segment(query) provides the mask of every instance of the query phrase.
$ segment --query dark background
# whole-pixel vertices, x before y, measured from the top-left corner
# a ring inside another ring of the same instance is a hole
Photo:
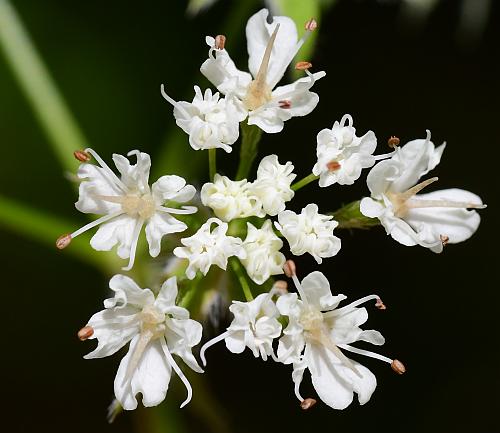
[[[434,143],[449,142],[442,161],[434,173],[440,177],[439,188],[458,187],[477,192],[488,205],[477,233],[466,243],[447,247],[441,256],[419,247],[403,247],[385,235],[383,229],[338,233],[344,243],[339,255],[318,268],[329,275],[334,290],[356,298],[377,291],[389,308],[383,313],[371,308],[367,327],[381,330],[388,342],[378,351],[406,362],[408,373],[398,377],[387,365],[370,359],[360,360],[377,375],[379,385],[370,402],[362,407],[356,402],[344,411],[335,411],[320,403],[308,412],[302,412],[294,395],[290,367],[232,354],[221,344],[211,350],[204,384],[194,384],[194,400],[185,410],[177,409],[185,393],[175,377],[165,401],[159,408],[126,413],[108,427],[104,412],[112,397],[112,384],[120,356],[91,361],[81,359],[93,343],[79,343],[74,334],[101,305],[108,277],[72,258],[4,229],[0,232],[2,261],[2,324],[3,430],[10,432],[95,432],[260,431],[411,432],[499,432],[498,274],[496,267],[499,143],[498,75],[499,7],[494,2],[482,36],[471,40],[459,32],[459,1],[442,1],[427,19],[419,23],[402,15],[399,2],[343,1],[323,15],[313,62],[315,70],[325,69],[328,75],[314,86],[321,98],[317,109],[306,118],[288,121],[282,134],[263,136],[260,156],[277,153],[281,160],[292,159],[300,178],[308,173],[315,161],[315,134],[346,113],[352,114],[359,135],[372,128],[379,139],[378,154],[387,151],[383,143],[392,134],[404,141],[425,137],[425,129],[431,129]],[[170,107],[160,98],[159,83],[166,83],[173,98],[191,100],[193,84],[208,85],[197,69],[206,56],[205,34],[216,34],[237,3],[222,0],[193,20],[185,17],[185,2],[13,1],[91,144],[105,158],[137,147],[155,156],[175,125]],[[86,221],[74,212],[75,196],[4,59],[0,56],[0,139],[2,154],[0,193],[65,217]],[[296,210],[314,200],[324,213],[368,193],[362,179],[352,187],[320,188],[311,184],[298,194],[291,205]],[[235,31],[226,46],[241,69],[246,69],[244,24],[259,3],[238,2],[245,20],[231,22]],[[302,275],[317,267],[307,256],[297,261]],[[221,164],[229,175],[237,156],[235,152]],[[308,379],[303,382],[303,395],[315,395]],[[212,406],[200,412],[206,401]]]

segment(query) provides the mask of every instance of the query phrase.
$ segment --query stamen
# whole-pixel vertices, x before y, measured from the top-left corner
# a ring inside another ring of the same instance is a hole
[[[279,107],[285,109],[290,109],[291,107],[291,101],[289,100],[280,100],[279,102],[278,100]]]
[[[377,295],[368,295],[340,308],[323,313],[323,317],[328,318],[337,316],[341,315],[346,312],[348,312],[359,305],[360,305],[371,300],[376,300],[378,304],[379,300],[380,302],[380,297]]]
[[[180,208],[170,208],[162,206],[157,206],[155,210],[159,211],[172,214],[193,214],[197,212],[197,207],[193,206],[183,206],[179,209]]]
[[[400,140],[399,138],[395,136],[391,136],[388,140],[388,146],[391,148],[395,149],[400,144]]]
[[[284,272],[286,276],[290,278],[294,275],[296,274],[296,266],[294,261],[290,259],[286,261],[283,267]]]
[[[185,401],[181,404],[180,408],[182,408],[189,403],[192,397],[192,388],[189,382],[186,377],[173,358],[169,351],[166,343],[165,338],[161,338],[161,345],[164,352],[166,356],[168,362],[184,384],[187,390],[187,397]]]
[[[295,273],[291,275],[291,277],[295,285],[300,297],[303,302],[307,305],[309,304],[308,301],[307,297],[302,289],[302,287]]]
[[[78,150],[74,152],[73,155],[77,160],[83,163],[87,162],[91,159],[91,155],[90,154],[86,152],[81,150]]]
[[[218,50],[223,50],[225,46],[226,40],[226,36],[222,35],[217,35],[215,38],[215,43],[214,47]]]
[[[337,161],[331,161],[326,165],[328,170],[328,171],[333,172],[338,170],[341,168],[341,164]]]
[[[125,193],[129,190],[127,187],[110,168],[98,154],[94,150],[90,148],[85,148],[85,152],[89,154],[94,158],[104,171],[106,176],[111,182]]]
[[[356,348],[346,344],[339,344],[338,346],[343,349],[351,352],[369,357],[380,360],[387,363],[392,364],[393,360],[389,358],[379,354],[369,351],[361,349]]]
[[[306,22],[304,27],[306,31],[310,32],[314,31],[317,27],[318,26],[317,21],[313,18],[312,18]]]
[[[404,192],[398,195],[398,201],[401,201],[401,203],[404,203],[419,192],[429,185],[437,181],[438,181],[438,177],[435,177],[428,179],[416,185]]]
[[[65,235],[61,235],[56,241],[56,247],[61,250],[67,247],[71,242],[72,238],[71,234],[63,234]]]
[[[107,411],[107,415],[106,417],[109,424],[113,423],[116,418],[121,412],[123,409],[121,405],[117,399],[115,398],[108,407]]]
[[[380,298],[378,298],[376,302],[375,307],[380,310],[386,310],[386,306]]]
[[[91,326],[87,325],[80,329],[77,334],[78,338],[82,341],[84,341],[91,337],[94,333],[94,329]]]
[[[231,331],[227,331],[208,341],[201,347],[200,352],[200,357],[204,366],[207,364],[205,356],[205,351],[210,347],[228,337]]]
[[[165,91],[164,85],[162,83],[161,85],[161,94],[164,99],[168,102],[175,108],[177,108],[186,119],[192,118],[191,117],[191,116],[184,108],[183,106],[169,96]]]
[[[106,215],[94,221],[87,224],[69,235],[64,235],[70,237],[70,239],[72,239],[83,233],[88,230],[105,222],[112,219],[117,217],[124,213],[121,209],[119,212],[114,213]]]
[[[300,61],[296,63],[295,68],[297,70],[307,70],[311,68],[312,68],[312,63],[305,61]]]
[[[295,382],[294,387],[294,392],[297,398],[301,403],[305,400],[300,393],[300,386],[301,382]]]
[[[397,373],[400,374],[400,375],[405,373],[406,371],[406,369],[403,363],[400,361],[396,359],[394,359],[391,364],[392,369]]]
[[[353,122],[353,119],[351,115],[347,114],[343,115],[340,121],[340,126],[343,127],[345,126],[346,120],[347,122],[349,127],[352,126]]]
[[[407,208],[420,208],[437,207],[454,208],[477,209],[483,209],[487,207],[487,205],[481,204],[476,204],[468,202],[458,202],[443,200],[426,200],[414,199],[406,202]]]
[[[449,241],[449,237],[445,235],[440,235],[440,239],[443,246],[446,246],[447,245]]]
[[[305,398],[300,404],[300,405],[303,410],[307,410],[313,407],[317,402],[317,400],[313,398]]]
[[[391,152],[383,154],[377,155],[373,155],[375,160],[376,161],[383,160],[381,159],[386,159],[391,157],[398,152],[396,147],[395,150]]]
[[[122,268],[122,270],[127,271],[131,270],[134,264],[137,246],[140,233],[145,221],[143,219],[139,219],[136,223],[134,229],[134,231],[132,235],[132,242],[130,251],[129,262],[127,266]]]

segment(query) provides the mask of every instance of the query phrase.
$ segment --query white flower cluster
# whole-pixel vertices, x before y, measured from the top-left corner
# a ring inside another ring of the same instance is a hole
[[[372,130],[358,138],[350,114],[317,134],[317,161],[309,175],[296,182],[292,161],[281,165],[276,154],[261,158],[254,181],[231,179],[216,172],[214,154],[218,148],[230,153],[239,135],[239,123],[245,120],[268,133],[280,132],[289,118],[309,114],[320,100],[309,88],[326,73],[310,74],[308,62],[298,62],[308,76],[288,85],[276,87],[302,44],[316,25],[314,20],[307,22],[305,35],[299,40],[294,22],[288,17],[273,17],[270,24],[265,8],[251,17],[246,26],[250,73],[239,71],[224,47],[225,37],[206,37],[210,55],[200,69],[217,88],[221,94],[196,87],[193,102],[175,101],[162,90],[163,97],[173,105],[176,122],[189,136],[189,145],[196,150],[209,149],[211,182],[202,185],[199,196],[205,210],[186,204],[196,199],[196,188],[177,175],[165,175],[149,186],[150,156],[135,150],[126,155],[138,159],[134,165],[123,155],[113,154],[117,175],[92,148],[74,153],[82,163],[77,174],[80,181],[77,210],[102,216],[56,241],[59,248],[65,248],[73,238],[99,225],[89,244],[95,249],[109,251],[115,247],[119,258],[129,259],[125,271],[133,268],[143,226],[151,257],[159,257],[163,235],[188,231],[188,235],[173,237],[163,261],[174,259],[176,264],[156,279],[159,290],[141,289],[130,277],[115,274],[109,285],[115,296],[104,302],[105,309],[94,315],[79,333],[80,339],[98,339],[98,346],[86,358],[110,356],[129,343],[129,350],[120,363],[114,385],[116,399],[125,410],[135,409],[139,392],[145,406],[158,405],[165,397],[173,370],[189,391],[184,405],[192,398],[191,386],[173,356],[178,357],[195,372],[203,372],[191,351],[202,339],[202,325],[189,317],[189,294],[201,289],[198,282],[210,273],[208,281],[237,281],[247,302],[234,300],[229,309],[235,317],[225,332],[202,345],[200,356],[205,365],[205,350],[222,339],[231,353],[242,353],[247,346],[255,357],[291,365],[296,395],[305,410],[316,400],[302,397],[299,389],[305,370],[309,370],[315,390],[324,403],[337,410],[349,406],[355,392],[361,405],[368,401],[376,386],[375,376],[365,367],[345,356],[346,351],[388,362],[397,373],[404,373],[404,367],[399,361],[353,346],[358,340],[381,346],[385,340],[378,331],[360,329],[369,316],[361,304],[374,299],[378,308],[385,308],[377,295],[371,295],[339,308],[346,296],[331,294],[329,282],[321,272],[312,272],[300,282],[296,277],[293,261],[286,261],[283,238],[287,241],[291,255],[309,254],[319,264],[339,253],[342,241],[332,233],[341,224],[345,227],[357,227],[369,218],[377,218],[388,234],[403,245],[420,245],[440,253],[444,244],[465,241],[478,229],[480,218],[475,210],[485,207],[478,196],[462,189],[450,189],[418,194],[438,178],[420,179],[439,164],[445,145],[435,147],[429,136],[398,147],[400,140],[392,138],[393,152],[374,156],[378,140]],[[309,203],[298,213],[288,207],[297,190],[317,179],[320,187],[353,184],[369,168],[367,183],[371,196],[355,202],[355,213],[321,214],[317,203]],[[271,277],[285,273],[292,278],[298,293],[287,293]],[[229,264],[235,278],[211,278],[227,270]],[[185,286],[178,297],[177,282]]]

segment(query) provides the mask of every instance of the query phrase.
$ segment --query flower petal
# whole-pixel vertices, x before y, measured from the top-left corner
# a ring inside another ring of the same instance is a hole
[[[121,180],[125,185],[135,191],[139,187],[144,192],[149,191],[149,175],[151,164],[150,156],[146,153],[137,151],[132,151],[128,153],[129,156],[134,155],[137,157],[137,164],[131,164],[129,159],[122,155],[117,154],[113,154],[113,160],[117,168],[121,175]]]
[[[123,214],[115,218],[108,222],[101,225],[95,234],[91,239],[90,244],[95,250],[102,251],[108,251],[118,244],[117,253],[120,258],[125,259],[129,257],[132,244],[134,240],[133,235],[137,220],[127,215]]]
[[[171,367],[167,361],[162,349],[159,338],[150,342],[144,351],[137,365],[130,378],[126,378],[128,367],[135,349],[140,337],[138,334],[132,341],[128,352],[122,360],[118,369],[114,384],[115,396],[125,410],[134,410],[137,406],[136,394],[141,393],[143,405],[148,407],[157,405],[163,401],[167,392],[171,375]]]
[[[341,294],[333,296],[330,289],[330,285],[328,280],[322,272],[314,271],[309,274],[302,280],[301,285],[307,299],[308,303],[313,305],[320,310],[330,310],[336,308],[340,302],[347,297]]]
[[[196,192],[196,189],[191,185],[186,185],[186,181],[182,177],[174,175],[167,175],[159,178],[152,186],[152,192],[159,205],[168,200],[170,200],[182,203],[186,202],[192,199]]]
[[[118,274],[112,277],[109,283],[110,289],[115,292],[114,298],[111,298],[104,301],[104,306],[107,308],[111,308],[115,307],[120,308],[126,305],[133,305],[140,309],[147,305],[153,304],[154,300],[154,296],[150,289],[141,289],[129,276]]]
[[[147,222],[145,231],[147,240],[149,245],[149,252],[152,257],[157,257],[161,249],[161,240],[164,235],[172,233],[182,232],[187,229],[187,225],[173,217],[170,214],[162,212],[155,212],[151,218]]]

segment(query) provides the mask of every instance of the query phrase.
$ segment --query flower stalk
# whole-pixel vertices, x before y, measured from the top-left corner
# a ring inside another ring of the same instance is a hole
[[[320,178],[312,173],[302,179],[291,186],[292,191],[296,191],[307,185],[312,182]]]
[[[247,178],[254,160],[258,151],[258,147],[262,134],[262,130],[256,126],[243,123],[240,124],[241,128],[242,140],[240,152],[240,159],[238,169],[237,168],[236,180],[241,180]]]
[[[374,218],[370,218],[363,215],[360,211],[360,199],[347,204],[335,211],[330,213],[339,224],[336,228],[341,229],[368,229],[380,225],[379,219]]]

